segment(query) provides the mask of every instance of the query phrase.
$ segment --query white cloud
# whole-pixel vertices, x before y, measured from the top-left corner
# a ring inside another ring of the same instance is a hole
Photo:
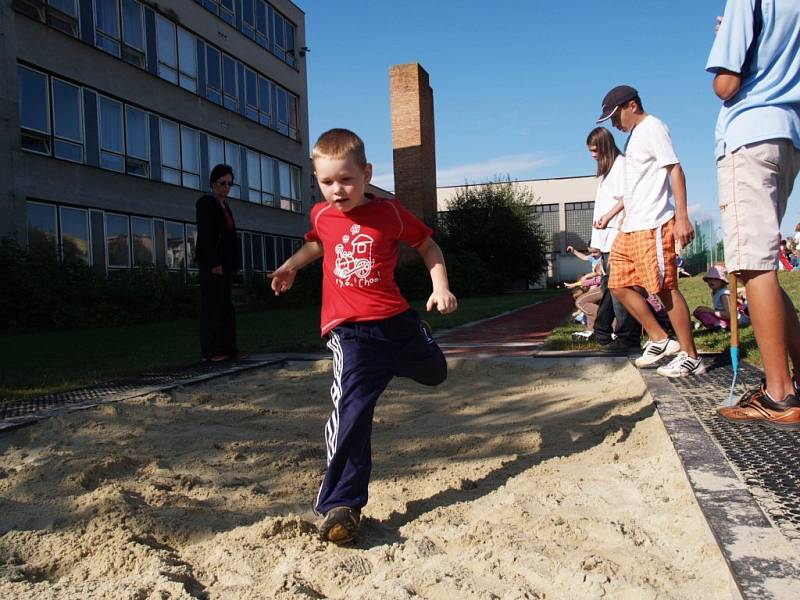
[[[437,171],[437,186],[458,185],[466,183],[479,183],[498,176],[509,176],[513,179],[520,179],[529,178],[532,171],[542,167],[552,165],[557,161],[553,158],[547,158],[540,154],[517,154],[497,157],[484,162],[460,165],[443,169]]]
[[[460,185],[466,183],[481,183],[499,176],[504,178],[507,174],[512,180],[531,178],[531,172],[539,168],[555,164],[557,160],[551,157],[545,157],[540,154],[517,154],[497,157],[484,162],[459,165],[437,171],[437,186]],[[394,172],[377,173],[377,168],[371,182],[377,186],[390,191],[394,191]],[[389,165],[380,165],[388,170]]]

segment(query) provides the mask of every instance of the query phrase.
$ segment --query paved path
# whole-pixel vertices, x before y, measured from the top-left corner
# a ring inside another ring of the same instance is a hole
[[[493,356],[528,356],[545,341],[555,327],[561,324],[574,308],[574,300],[570,294],[564,294],[531,306],[498,316],[462,326],[436,335],[437,341],[448,356],[457,357],[487,358]]]

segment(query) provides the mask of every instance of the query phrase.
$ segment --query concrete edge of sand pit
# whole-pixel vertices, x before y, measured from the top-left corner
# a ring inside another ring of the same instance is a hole
[[[770,521],[693,410],[679,395],[669,381],[651,369],[640,371],[680,460],[698,503],[728,565],[737,589],[732,589],[732,598],[795,600],[800,594],[800,562],[794,549],[785,537]]]

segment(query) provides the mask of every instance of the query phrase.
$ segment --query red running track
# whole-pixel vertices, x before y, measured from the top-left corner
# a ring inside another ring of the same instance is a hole
[[[437,342],[448,357],[458,357],[526,356],[531,354],[550,334],[555,327],[562,323],[568,314],[574,310],[574,299],[570,293],[561,295],[512,313],[460,327],[437,336]]]

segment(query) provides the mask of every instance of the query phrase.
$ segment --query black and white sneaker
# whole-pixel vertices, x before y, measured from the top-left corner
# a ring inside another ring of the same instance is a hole
[[[642,355],[634,361],[635,366],[639,368],[648,367],[659,361],[665,357],[677,354],[680,350],[680,345],[677,341],[667,337],[666,339],[659,342],[648,341],[644,347]]]
[[[693,358],[689,356],[686,352],[682,351],[676,355],[674,359],[667,364],[658,368],[657,373],[662,376],[674,378],[679,377],[683,377],[691,375],[698,375],[706,372],[706,368],[701,357]]]

